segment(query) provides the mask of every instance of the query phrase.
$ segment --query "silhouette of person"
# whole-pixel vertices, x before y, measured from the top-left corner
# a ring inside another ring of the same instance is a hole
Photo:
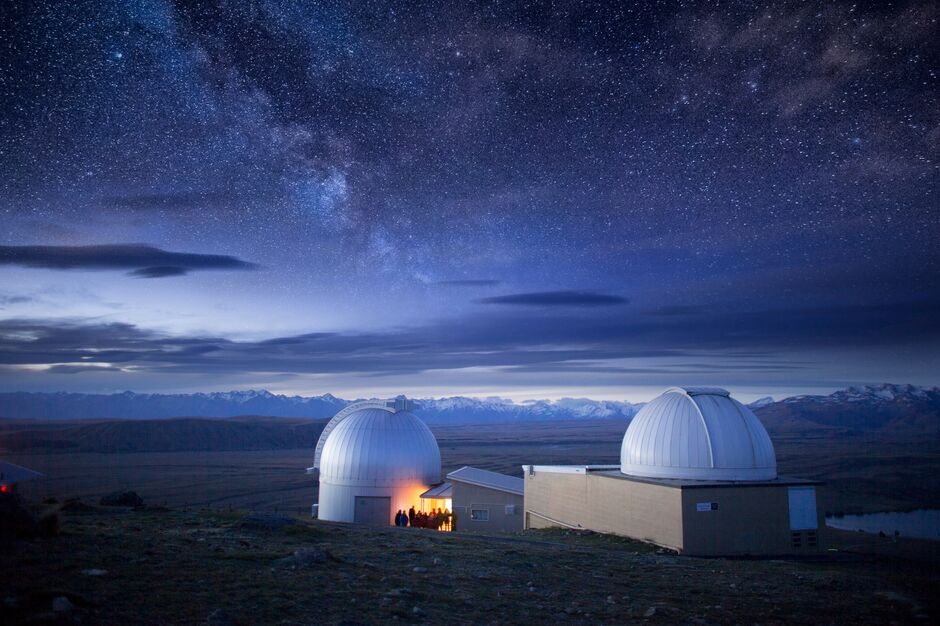
[[[416,517],[416,512],[414,506],[413,506],[409,509],[408,514],[409,523],[412,527],[414,525],[415,515]]]

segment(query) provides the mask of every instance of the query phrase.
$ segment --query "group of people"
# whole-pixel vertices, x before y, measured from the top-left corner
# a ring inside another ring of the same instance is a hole
[[[403,510],[398,510],[395,517],[395,525],[405,527],[409,526],[421,528],[426,528],[449,531],[454,529],[455,515],[446,508],[440,509],[435,508],[428,512],[416,511],[413,505],[407,512]]]

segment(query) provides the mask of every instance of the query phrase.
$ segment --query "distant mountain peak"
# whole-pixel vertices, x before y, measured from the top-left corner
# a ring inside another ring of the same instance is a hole
[[[877,403],[928,400],[940,395],[940,387],[927,387],[905,384],[880,383],[872,384],[851,386],[828,395],[810,395],[796,396],[784,399],[783,402],[791,403],[796,402],[818,402],[823,403],[840,402],[872,402]]]
[[[758,408],[772,404],[775,402],[774,398],[770,396],[765,396],[749,404],[748,406],[753,409]]]
[[[940,433],[940,388],[901,384],[882,383],[851,386],[828,395],[808,395],[791,397],[758,408],[758,415],[773,428],[785,427],[804,430],[808,427],[833,427],[864,431],[878,431],[909,436],[930,436]]]

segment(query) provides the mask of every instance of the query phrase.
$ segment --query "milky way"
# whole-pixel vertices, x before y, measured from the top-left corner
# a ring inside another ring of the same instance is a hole
[[[666,384],[720,384],[755,394],[882,381],[936,383],[940,374],[940,202],[939,11],[935,3],[676,3],[52,2],[5,3],[0,12],[0,386],[5,389],[180,390],[260,386],[295,392],[499,393],[519,397],[577,394],[624,398]]]

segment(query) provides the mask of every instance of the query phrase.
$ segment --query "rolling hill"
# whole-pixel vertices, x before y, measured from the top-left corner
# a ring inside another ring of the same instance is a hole
[[[250,450],[265,450],[313,448],[326,422],[319,421],[246,417],[226,419],[190,418],[157,420],[113,420],[78,423],[58,422],[58,428],[31,428],[27,425],[8,424],[5,429],[0,430],[0,450],[20,452],[93,452],[97,453]]]

